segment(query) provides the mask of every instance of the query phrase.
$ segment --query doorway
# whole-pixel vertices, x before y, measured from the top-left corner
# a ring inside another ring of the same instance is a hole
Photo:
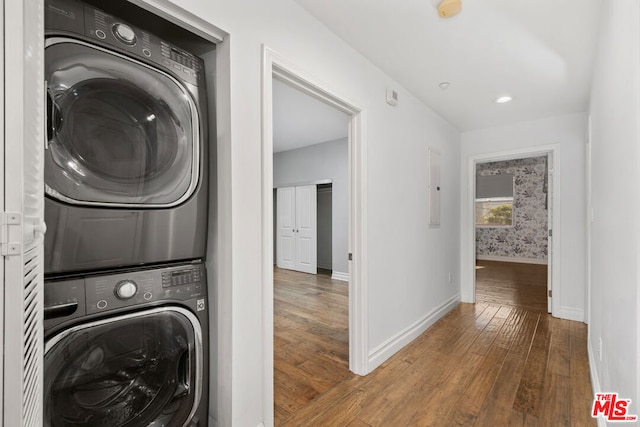
[[[366,297],[366,247],[364,243],[366,237],[363,211],[366,204],[366,194],[363,190],[365,183],[365,162],[366,156],[362,130],[364,113],[353,104],[334,94],[297,67],[268,48],[263,47],[263,160],[263,185],[262,189],[263,223],[262,231],[263,253],[262,271],[263,279],[263,323],[265,339],[263,343],[264,361],[264,385],[265,405],[263,409],[265,421],[274,419],[273,414],[274,379],[273,375],[274,333],[273,325],[274,317],[274,289],[273,192],[274,167],[273,150],[273,83],[275,78],[347,114],[348,118],[347,150],[348,188],[346,199],[347,211],[347,252],[349,256],[345,268],[348,282],[343,282],[347,288],[348,326],[348,370],[361,375],[368,373],[368,349],[366,328],[367,322]]]
[[[558,274],[557,262],[559,242],[553,236],[554,225],[558,223],[559,191],[558,169],[559,163],[559,147],[552,145],[533,151],[522,150],[471,157],[469,164],[469,201],[465,208],[472,226],[465,238],[472,250],[471,264],[463,268],[470,272],[473,301],[487,303],[500,301],[508,305],[553,314],[555,308],[553,290]]]
[[[331,279],[330,273],[318,269],[319,242],[330,240],[333,266],[344,265],[342,271],[347,271],[348,243],[348,207],[344,202],[349,191],[348,172],[348,115],[284,82],[273,78],[273,181],[276,188],[275,210],[276,266],[274,270],[274,419],[276,427],[293,416],[321,394],[325,388],[338,383],[348,376],[348,283]],[[328,215],[322,217],[318,202],[318,182],[330,181],[332,190],[329,196],[336,195],[336,203],[330,203]],[[329,237],[323,235],[321,225],[327,217],[331,225]]]
[[[476,302],[512,306],[542,312],[551,311],[547,296],[548,254],[548,225],[551,207],[549,192],[551,177],[550,173],[549,156],[545,154],[540,156],[476,163],[475,214],[476,266]]]

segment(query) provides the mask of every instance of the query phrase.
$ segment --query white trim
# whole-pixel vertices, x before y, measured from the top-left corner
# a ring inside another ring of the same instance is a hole
[[[347,281],[347,282],[350,280],[349,273],[346,273],[333,271],[331,277],[332,280]]]
[[[584,309],[580,309],[573,307],[561,307],[563,306],[554,308],[554,316],[563,319],[581,322],[585,322],[585,313]]]
[[[476,255],[476,260],[497,261],[502,262],[521,263],[530,264],[547,265],[548,261],[543,259],[539,259],[523,257],[500,256],[490,255]]]
[[[5,138],[6,129],[5,124],[5,118],[6,112],[0,115],[0,128],[3,130],[0,133],[0,163],[2,170],[0,174],[0,212],[5,212],[6,208],[5,197],[5,181],[8,181],[8,176],[6,175],[5,156],[7,149]],[[7,355],[7,350],[4,346],[5,340],[5,335],[4,331],[5,325],[5,290],[7,283],[11,283],[5,275],[5,261],[0,257],[0,278],[2,285],[0,292],[0,340],[3,344],[3,354]],[[5,95],[5,85],[6,87],[4,62],[5,54],[3,49],[3,54],[0,55],[0,94],[2,98],[2,106],[3,110],[7,102]],[[0,367],[0,399],[3,403],[0,406],[0,426],[4,421],[4,360]],[[4,6],[0,11],[0,44],[4,50],[5,42],[5,25]],[[11,85],[18,84],[14,80]]]
[[[470,155],[466,160],[468,175],[466,199],[463,192],[461,223],[461,290],[462,302],[475,303],[475,267],[476,247],[475,224],[475,175],[476,163],[527,158],[548,155],[553,159],[553,169],[549,169],[553,179],[551,183],[552,187],[552,206],[548,223],[550,229],[556,230],[551,241],[548,275],[548,286],[555,296],[552,300],[551,315],[558,317],[558,311],[561,306],[560,277],[561,264],[560,259],[560,251],[561,247],[559,227],[561,211],[561,200],[560,196],[561,188],[561,148],[560,144],[549,144],[551,145],[538,146],[492,153]],[[465,162],[463,158],[463,168]]]
[[[585,323],[590,324],[591,302],[591,282],[592,276],[591,272],[592,236],[593,206],[592,201],[592,124],[591,113],[588,116],[585,159],[586,165],[585,164],[586,186],[586,214],[585,216],[586,220],[585,229],[586,245],[585,258],[586,274],[585,311]],[[640,375],[640,370],[637,374]],[[640,386],[638,390],[640,393]]]
[[[127,0],[130,2],[148,11],[193,33],[215,44],[222,43],[228,34],[210,23],[186,10],[166,0]]]
[[[387,340],[372,350],[369,355],[369,368],[372,371],[383,363],[408,344],[418,337],[438,320],[454,308],[460,303],[460,294],[456,294],[451,298],[416,322],[412,325]]]
[[[262,269],[263,329],[262,333],[263,351],[263,421],[269,427],[273,424],[273,404],[274,400],[273,385],[273,110],[273,96],[272,79],[277,78],[318,99],[350,115],[349,132],[349,186],[350,190],[349,213],[349,252],[354,254],[354,259],[349,266],[349,367],[352,372],[361,375],[368,373],[368,325],[366,281],[367,254],[366,249],[366,149],[364,127],[364,112],[353,104],[336,95],[334,91],[303,70],[268,47],[263,44],[262,49],[262,229]]]
[[[592,342],[589,336],[587,342],[587,344],[590,376],[592,388],[592,397],[595,397],[595,394],[601,391],[601,387],[599,379],[597,366],[595,357],[592,348]],[[598,427],[606,427],[607,424],[603,416],[597,416],[597,423]]]

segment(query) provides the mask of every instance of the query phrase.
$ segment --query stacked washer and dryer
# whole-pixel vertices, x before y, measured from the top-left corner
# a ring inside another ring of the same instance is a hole
[[[45,154],[45,213],[48,230],[45,240],[45,286],[44,425],[53,427],[180,426],[206,426],[208,401],[208,334],[207,276],[205,268],[208,204],[207,118],[203,60],[148,30],[129,24],[126,20],[75,0],[46,0],[45,52],[48,105],[48,138]]]

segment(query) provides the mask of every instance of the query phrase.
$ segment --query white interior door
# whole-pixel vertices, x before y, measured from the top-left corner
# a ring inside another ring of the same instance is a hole
[[[276,262],[278,267],[313,274],[317,274],[317,206],[316,185],[288,187],[277,188],[277,227]]]
[[[285,269],[296,270],[295,219],[296,221],[295,187],[277,188],[277,236],[276,251],[277,267]]]
[[[300,186],[295,188],[296,200],[296,250],[297,254],[296,259],[296,270],[312,274],[317,274],[317,206],[316,185]]]

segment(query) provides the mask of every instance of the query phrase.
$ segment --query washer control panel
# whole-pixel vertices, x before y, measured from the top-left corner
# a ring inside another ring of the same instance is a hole
[[[176,300],[183,301],[205,295],[205,272],[203,264],[194,264],[163,268],[129,272],[85,278],[86,312],[89,314],[163,300]]]
[[[114,291],[116,296],[117,297],[122,300],[126,300],[134,297],[137,293],[138,287],[135,281],[131,280],[124,280],[117,283]]]

